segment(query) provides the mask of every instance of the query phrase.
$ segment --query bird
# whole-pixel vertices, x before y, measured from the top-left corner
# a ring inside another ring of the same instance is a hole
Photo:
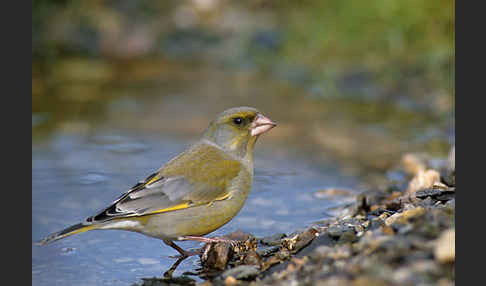
[[[224,238],[208,238],[203,236],[218,229],[234,218],[243,206],[250,191],[254,172],[252,151],[259,136],[275,127],[276,123],[255,108],[243,106],[228,109],[219,114],[209,125],[203,133],[201,138],[183,152],[176,156],[143,180],[139,182],[112,202],[109,206],[80,222],[52,234],[37,242],[38,245],[45,245],[66,237],[92,230],[104,230],[111,229],[131,231],[162,240],[167,245],[175,249],[184,258],[197,253],[182,249],[173,241],[185,241],[214,242]]]

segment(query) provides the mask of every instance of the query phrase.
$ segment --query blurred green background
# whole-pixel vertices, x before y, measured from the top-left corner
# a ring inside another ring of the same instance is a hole
[[[294,142],[299,148],[313,152],[324,152],[342,160],[356,162],[373,170],[384,170],[406,151],[425,151],[443,156],[454,141],[454,1],[441,0],[379,1],[262,1],[193,0],[181,1],[33,1],[32,23],[32,140],[42,140],[57,130],[88,132],[108,121],[120,127],[140,131],[196,134],[217,113],[230,106],[242,104],[256,106],[282,124],[269,137],[278,142]],[[114,119],[113,114],[122,114]]]

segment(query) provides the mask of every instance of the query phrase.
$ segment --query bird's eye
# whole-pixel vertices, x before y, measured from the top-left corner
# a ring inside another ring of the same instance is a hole
[[[237,117],[233,119],[233,121],[236,125],[240,125],[243,121],[244,120],[240,117]]]

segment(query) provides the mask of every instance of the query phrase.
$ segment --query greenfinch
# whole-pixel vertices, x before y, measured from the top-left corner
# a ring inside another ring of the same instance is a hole
[[[253,147],[259,136],[277,125],[256,109],[249,107],[236,107],[224,111],[213,120],[203,134],[201,139],[182,153],[172,159],[155,172],[123,194],[105,209],[79,223],[50,235],[38,243],[42,245],[76,234],[95,229],[112,229],[132,231],[163,240],[168,245],[175,248],[184,258],[192,254],[173,243],[177,240],[192,240],[206,242],[214,240],[203,236],[216,230],[231,220],[243,206],[250,190],[254,173],[252,153]]]

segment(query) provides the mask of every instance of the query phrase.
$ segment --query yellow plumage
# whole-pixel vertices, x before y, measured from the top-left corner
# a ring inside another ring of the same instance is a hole
[[[101,212],[89,217],[84,221],[53,234],[40,241],[41,245],[75,234],[94,229],[117,229],[134,231],[162,240],[179,251],[183,255],[188,255],[171,241],[178,239],[189,239],[212,232],[232,219],[242,207],[250,190],[253,177],[253,168],[252,149],[259,135],[270,129],[276,125],[254,108],[240,107],[226,110],[213,120],[198,142],[168,162],[156,172],[137,184],[113,203]]]

